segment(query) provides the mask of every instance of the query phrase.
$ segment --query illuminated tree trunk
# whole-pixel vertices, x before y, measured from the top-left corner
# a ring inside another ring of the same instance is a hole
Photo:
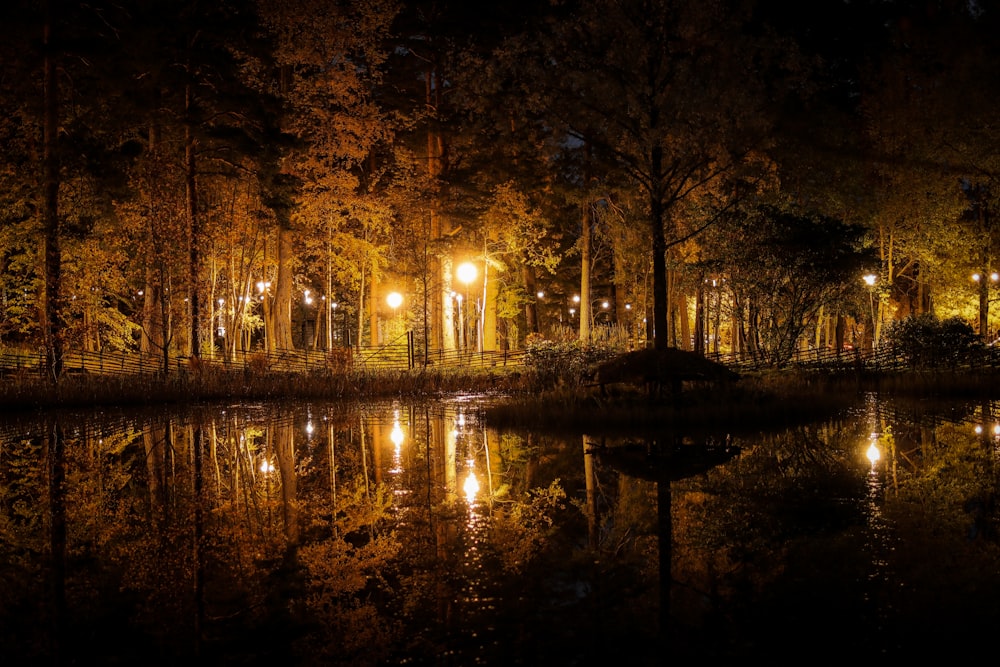
[[[368,312],[369,316],[370,344],[376,346],[384,342],[379,330],[379,320],[378,316],[379,306],[377,297],[376,280],[373,269],[370,281],[369,295],[369,303]]]
[[[481,315],[482,343],[482,351],[487,352],[497,351],[497,319],[496,315],[497,305],[497,298],[499,294],[499,281],[495,276],[488,279],[488,263],[484,263],[484,287],[483,310]]]
[[[292,287],[293,279],[291,263],[293,259],[292,240],[292,232],[287,227],[287,221],[279,221],[278,238],[277,274],[274,297],[270,315],[271,319],[269,328],[274,332],[274,350],[282,351],[295,349],[292,337],[291,312],[292,308]]]
[[[586,202],[583,208],[581,224],[581,270],[579,316],[579,341],[586,343],[591,341],[591,302],[590,279],[591,257],[591,229],[593,214],[591,202]]]
[[[539,333],[540,329],[538,318],[536,295],[537,291],[535,279],[535,272],[533,267],[526,263],[522,265],[522,281],[528,298],[525,304],[524,308],[526,323],[526,330],[528,334]]]
[[[196,156],[196,142],[192,127],[194,110],[191,86],[187,85],[185,93],[185,110],[187,121],[185,128],[185,186],[186,208],[188,220],[188,239],[189,247],[188,270],[188,290],[190,326],[189,352],[191,357],[200,357],[200,331],[201,327],[200,314],[199,287],[200,269],[201,219],[197,204]]]

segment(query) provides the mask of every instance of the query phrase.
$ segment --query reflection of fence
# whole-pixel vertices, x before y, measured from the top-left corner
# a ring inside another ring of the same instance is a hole
[[[523,351],[463,352],[452,350],[431,351],[425,355],[422,350],[414,350],[411,339],[377,347],[339,348],[332,350],[295,350],[275,353],[253,352],[240,352],[232,359],[226,360],[219,356],[202,358],[196,363],[200,368],[255,372],[300,373],[343,372],[351,369],[366,370],[401,370],[427,368],[498,367],[524,364]],[[62,372],[101,375],[151,375],[164,374],[164,356],[134,352],[72,352],[65,353]],[[46,358],[44,350],[34,351],[12,351],[0,353],[0,374],[45,374]],[[178,373],[190,371],[194,365],[188,357],[172,356],[167,359],[168,373]]]

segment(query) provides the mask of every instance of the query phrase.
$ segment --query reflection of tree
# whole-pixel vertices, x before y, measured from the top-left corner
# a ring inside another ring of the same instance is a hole
[[[330,524],[326,536],[300,548],[297,555],[307,578],[302,604],[314,629],[300,644],[301,652],[320,664],[375,664],[384,658],[397,640],[398,629],[385,614],[379,603],[392,594],[389,573],[393,571],[401,546],[395,534],[383,527],[391,500],[384,487],[377,486],[373,495],[362,479],[356,479],[351,485],[341,484],[336,517]]]

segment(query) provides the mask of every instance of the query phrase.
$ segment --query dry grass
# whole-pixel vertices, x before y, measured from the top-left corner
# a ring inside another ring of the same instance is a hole
[[[460,392],[470,392],[517,395],[530,387],[530,375],[520,368],[498,369],[383,371],[350,370],[341,372],[327,371],[306,374],[269,372],[265,370],[246,371],[193,370],[187,373],[167,376],[110,376],[67,374],[55,384],[33,374],[10,375],[0,380],[0,403],[6,411],[19,411],[43,408],[113,405],[149,405],[242,400],[299,399],[358,399],[400,396],[431,396]]]

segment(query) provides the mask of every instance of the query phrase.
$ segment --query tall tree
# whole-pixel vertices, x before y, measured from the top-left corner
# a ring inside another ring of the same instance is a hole
[[[761,74],[774,67],[753,32],[743,30],[749,18],[737,3],[652,0],[583,0],[570,6],[561,20],[554,21],[541,59],[535,62],[538,79],[547,85],[539,109],[553,125],[564,126],[568,139],[590,147],[603,163],[623,171],[646,199],[646,218],[652,241],[654,341],[656,348],[667,347],[667,246],[694,233],[701,222],[681,217],[681,205],[686,199],[711,193],[723,203],[734,194],[725,187],[725,179],[750,163],[748,158],[763,145],[767,127],[765,109],[766,91]]]

